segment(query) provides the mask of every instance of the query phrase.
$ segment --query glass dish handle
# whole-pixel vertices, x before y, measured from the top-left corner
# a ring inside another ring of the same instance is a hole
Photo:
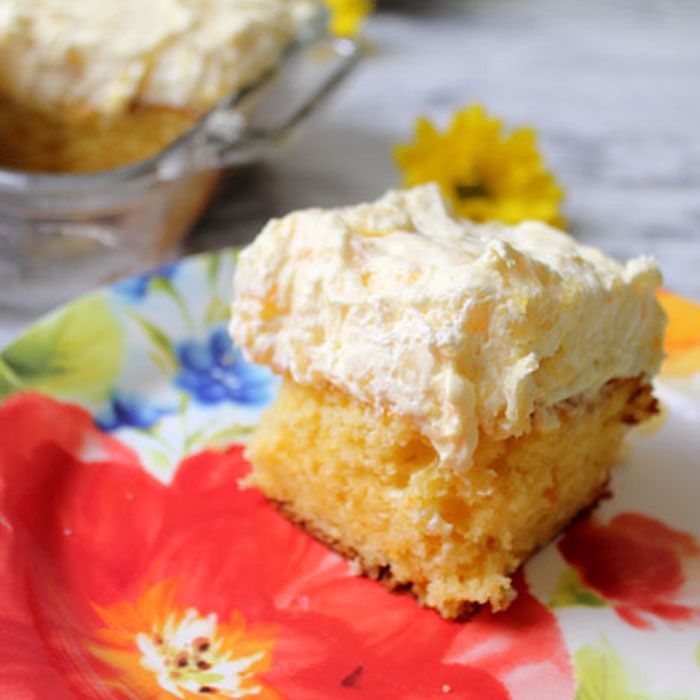
[[[173,153],[174,158],[164,160],[159,169],[160,179],[172,179],[188,172],[205,170],[243,163],[260,157],[275,148],[334,88],[353,68],[361,53],[360,45],[354,40],[324,34],[293,47],[277,68],[257,84],[239,94],[227,104],[220,105],[207,116],[200,131],[185,152]]]

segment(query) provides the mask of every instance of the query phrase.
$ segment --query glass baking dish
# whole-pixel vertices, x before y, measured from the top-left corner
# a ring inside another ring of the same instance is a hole
[[[151,158],[127,166],[86,174],[33,174],[0,169],[0,311],[29,316],[46,309],[86,289],[160,263],[175,255],[178,243],[183,239],[208,203],[225,167],[259,159],[281,145],[295,128],[351,69],[360,53],[357,42],[328,35],[325,22],[318,21],[288,49],[279,64],[252,85],[223,100],[177,140]]]

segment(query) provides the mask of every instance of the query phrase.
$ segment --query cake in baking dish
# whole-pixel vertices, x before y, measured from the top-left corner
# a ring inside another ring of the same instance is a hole
[[[252,83],[278,62],[288,46],[320,12],[320,0],[119,0],[0,0],[0,166],[30,171],[83,172],[114,167],[148,157],[170,143],[223,97]]]
[[[537,221],[508,226],[455,219],[434,185],[389,193],[373,203],[331,210],[309,209],[270,222],[238,259],[230,334],[249,359],[267,365],[283,377],[279,394],[262,419],[246,450],[253,469],[244,484],[260,489],[292,519],[352,560],[358,569],[392,587],[409,588],[422,603],[456,619],[482,603],[503,610],[515,596],[510,577],[520,564],[602,494],[626,431],[658,410],[649,385],[661,361],[664,317],[654,293],[661,279],[654,261],[640,256],[624,265]]]

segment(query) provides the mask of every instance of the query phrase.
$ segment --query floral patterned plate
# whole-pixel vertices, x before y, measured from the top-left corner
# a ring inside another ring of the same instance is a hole
[[[657,387],[666,409],[655,427],[636,433],[611,485],[614,495],[531,561],[517,577],[519,597],[506,614],[479,613],[470,623],[447,623],[406,596],[386,592],[379,584],[352,575],[347,563],[282,518],[257,492],[238,490],[237,481],[248,469],[240,447],[276,389],[276,381],[266,370],[246,364],[227,339],[225,326],[235,252],[229,250],[168,266],[78,300],[36,324],[0,355],[0,699],[131,698],[141,700],[202,697],[310,700],[344,698],[519,700],[662,700],[700,698],[700,306],[666,293],[661,296],[670,316],[665,371]]]

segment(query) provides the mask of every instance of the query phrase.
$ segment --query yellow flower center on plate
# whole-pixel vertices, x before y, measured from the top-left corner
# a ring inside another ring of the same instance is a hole
[[[237,658],[217,637],[217,615],[200,616],[195,609],[187,609],[182,617],[172,614],[167,620],[163,628],[152,634],[141,633],[136,636],[136,643],[141,653],[140,665],[156,674],[159,686],[179,697],[183,697],[182,690],[202,694],[217,694],[223,697],[237,698],[260,693],[261,687],[257,685],[242,690],[241,685],[242,675],[264,657],[264,651]]]
[[[234,610],[228,621],[220,620],[215,613],[204,614],[193,607],[181,608],[175,604],[176,586],[175,581],[165,581],[150,588],[134,602],[121,602],[105,608],[95,606],[95,610],[106,626],[96,632],[97,643],[90,644],[92,653],[116,669],[115,682],[137,697],[165,699],[176,697],[188,700],[200,696],[212,696],[222,698],[255,698],[259,700],[278,700],[279,694],[263,682],[259,675],[269,670],[277,633],[270,628],[258,626],[248,627],[242,615]]]

